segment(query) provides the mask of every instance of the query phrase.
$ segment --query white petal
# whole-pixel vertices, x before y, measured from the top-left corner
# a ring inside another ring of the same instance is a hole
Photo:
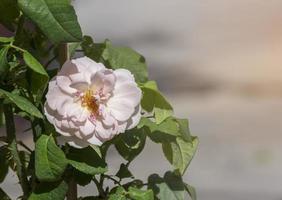
[[[106,141],[110,139],[116,134],[117,130],[114,129],[114,127],[108,127],[103,125],[100,121],[96,121],[96,126],[95,130],[96,132],[96,136],[99,140],[104,141]]]
[[[70,61],[68,61],[70,60],[66,61],[63,65],[61,69],[58,73],[58,76],[67,76],[71,74],[78,73],[78,70],[76,65]]]
[[[84,148],[88,146],[90,144],[88,143],[83,140],[79,139],[74,136],[67,137],[61,136],[63,137],[58,137],[58,142],[59,144],[63,144],[67,142],[70,145],[76,148]]]
[[[135,80],[133,74],[129,71],[125,69],[118,69],[114,71],[114,73],[116,76],[119,83],[121,84],[121,83],[130,81],[135,82]]]
[[[97,145],[99,146],[103,144],[103,142],[102,142],[97,138],[95,134],[93,134],[93,136],[89,139],[87,140],[90,144]]]
[[[68,94],[74,94],[77,90],[71,87],[70,88],[71,82],[71,81],[68,77],[64,76],[57,76],[56,79],[57,84],[60,89],[64,92]]]
[[[93,60],[85,56],[86,57],[82,57],[77,59],[73,59],[72,61],[77,67],[80,73],[81,72],[87,72],[92,74],[97,72],[97,71],[105,68],[103,64],[97,63]]]
[[[72,99],[66,95],[63,97],[59,97],[61,98],[57,100],[56,107],[57,112],[62,116],[67,116],[67,114],[72,108],[74,104]],[[58,97],[53,97],[56,98]]]
[[[123,99],[126,99],[130,101],[132,106],[134,107],[138,105],[140,103],[142,95],[142,93],[140,89],[136,84],[137,83],[131,82],[127,82],[116,86],[113,92],[113,97],[110,99],[113,101],[123,101]]]
[[[108,111],[104,110],[102,116],[103,114],[103,118],[102,121],[104,125],[109,126],[113,126],[116,122],[117,124],[116,120]]]
[[[67,123],[62,121],[64,120],[59,120],[55,119],[54,122],[55,122],[54,126],[57,132],[64,136],[72,136],[72,132],[73,130],[71,131],[67,129],[68,128],[63,126],[67,125],[65,124]],[[62,123],[66,123],[64,124]]]
[[[85,108],[83,108],[81,109],[79,114],[75,116],[77,121],[79,122],[83,122],[87,120],[87,119],[90,115],[89,111]]]
[[[76,103],[72,104],[71,110],[70,108],[66,114],[67,114],[67,117],[71,117],[76,118],[76,116],[77,116],[81,113],[83,108],[82,107],[79,103]]]
[[[94,134],[95,129],[95,125],[87,119],[84,125],[82,126],[80,126],[80,130],[83,135],[86,136],[93,134]]]
[[[107,106],[112,116],[113,116],[119,121],[125,121],[129,119],[130,117],[134,112],[135,108],[131,105],[130,106],[131,102],[127,99],[123,99],[125,100],[115,101],[109,101]]]
[[[70,100],[71,98],[71,97],[62,92],[58,87],[53,87],[55,88],[50,89],[46,95],[46,101],[51,109],[53,110],[57,110],[56,109],[61,107],[61,106],[66,100]]]
[[[102,93],[105,95],[113,90],[115,85],[116,78],[112,70],[103,70],[96,72],[91,78],[91,87],[93,91],[97,91],[102,90]]]
[[[54,123],[54,116],[56,115],[56,111],[52,110],[49,106],[47,102],[45,102],[44,107],[44,113],[48,121],[52,124]]]
[[[129,120],[127,124],[127,128],[126,129],[128,130],[133,128],[137,126],[140,121],[141,117],[141,106],[137,106],[135,109],[135,111],[131,118]]]
[[[124,133],[127,127],[128,122],[126,121],[124,122],[119,122],[118,127],[118,133]]]
[[[91,81],[86,78],[88,77],[83,74],[85,73],[76,73],[78,74],[74,74],[69,76],[71,80],[71,84],[70,87],[74,88],[80,91],[81,91],[88,89],[89,81]],[[83,90],[80,89],[82,88],[78,88],[77,85],[84,85],[84,86]]]

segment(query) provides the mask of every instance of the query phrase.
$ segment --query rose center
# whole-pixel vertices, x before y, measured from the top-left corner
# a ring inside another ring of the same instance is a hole
[[[91,90],[87,90],[81,98],[81,103],[83,107],[87,107],[87,108],[90,112],[94,114],[98,113],[99,106],[94,96],[93,97],[93,92]]]

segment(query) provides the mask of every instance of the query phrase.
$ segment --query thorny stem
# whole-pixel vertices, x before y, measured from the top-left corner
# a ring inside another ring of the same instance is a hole
[[[29,184],[27,178],[26,171],[24,166],[21,162],[17,146],[16,137],[16,132],[15,128],[13,112],[12,107],[10,104],[4,106],[4,113],[6,122],[6,126],[7,140],[11,154],[15,163],[16,163],[16,167],[17,175],[19,179],[20,184],[23,192],[23,200],[25,200],[28,198],[29,192],[30,191]]]

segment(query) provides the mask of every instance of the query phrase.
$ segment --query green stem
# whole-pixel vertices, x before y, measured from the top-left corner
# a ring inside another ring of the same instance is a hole
[[[16,42],[19,41],[18,39],[23,31],[25,20],[25,16],[23,14],[19,17],[18,26],[18,27],[16,31],[15,40]]]
[[[104,174],[103,176],[108,179],[113,181],[114,183],[119,185],[120,186],[121,186],[120,181],[117,180],[111,176]]]
[[[16,137],[16,133],[13,114],[12,105],[9,104],[4,106],[4,113],[6,122],[6,126],[7,140],[11,154],[15,163],[16,163],[16,167],[17,175],[19,179],[20,184],[23,192],[23,200],[25,200],[28,198],[29,192],[30,191],[29,184],[27,178],[26,171],[24,166],[21,162],[17,146]]]
[[[64,44],[60,44],[59,47],[59,60],[61,67],[68,59],[69,61],[70,57],[68,50],[68,44],[66,43],[62,43]]]
[[[100,182],[94,177],[93,176],[93,180],[96,186],[99,193],[99,196],[103,198],[107,197],[106,196],[105,192],[103,188],[103,184],[104,178],[103,179],[101,175]]]
[[[27,51],[19,47],[14,45],[15,44],[10,43],[12,44],[9,44],[10,47],[22,52],[26,52]]]
[[[67,199],[68,200],[77,200],[77,185],[73,177],[72,177],[69,182],[68,186]]]

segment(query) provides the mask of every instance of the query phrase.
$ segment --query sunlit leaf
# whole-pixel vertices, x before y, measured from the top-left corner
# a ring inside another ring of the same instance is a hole
[[[165,155],[168,160],[175,168],[179,170],[181,174],[184,174],[192,159],[196,152],[198,144],[198,138],[194,137],[192,142],[187,142],[178,136],[175,141],[172,141],[164,142],[162,146],[163,147],[163,151]]]
[[[0,79],[3,79],[5,75],[5,74],[9,68],[8,62],[7,59],[7,55],[9,48],[9,46],[4,46],[6,47],[2,47],[0,51]]]
[[[28,113],[29,114],[39,118],[43,118],[43,117],[40,111],[29,101],[25,98],[16,94],[11,93],[4,90],[0,89],[0,98],[4,96],[5,98],[9,100],[17,106],[22,110]]]
[[[104,173],[107,171],[107,166],[104,160],[99,156],[95,150],[90,147],[87,147],[82,149],[70,148],[69,154],[68,152],[67,157],[67,158],[70,165],[71,165],[78,170],[86,174],[94,175]]]
[[[18,4],[20,8],[24,13],[26,15],[36,23],[40,28],[52,41],[56,43],[63,42],[74,42],[78,41],[82,39],[82,33],[79,25],[77,19],[77,17],[73,8],[70,4],[70,0],[18,0]]]
[[[171,105],[169,103],[158,90],[156,85],[154,82],[150,81],[140,86],[142,87],[141,88],[143,93],[143,97],[141,103],[143,109],[150,113],[153,113],[157,124],[159,124],[160,123],[173,114],[173,109]]]
[[[37,141],[35,147],[35,173],[38,179],[42,181],[54,181],[60,179],[67,165],[67,161],[65,157],[64,153],[56,144],[52,136],[42,135],[41,136]]]
[[[36,186],[34,191],[33,191],[28,199],[29,200],[64,200],[68,189],[68,186],[66,182],[64,181],[62,181],[60,182],[45,183],[43,182]]]

